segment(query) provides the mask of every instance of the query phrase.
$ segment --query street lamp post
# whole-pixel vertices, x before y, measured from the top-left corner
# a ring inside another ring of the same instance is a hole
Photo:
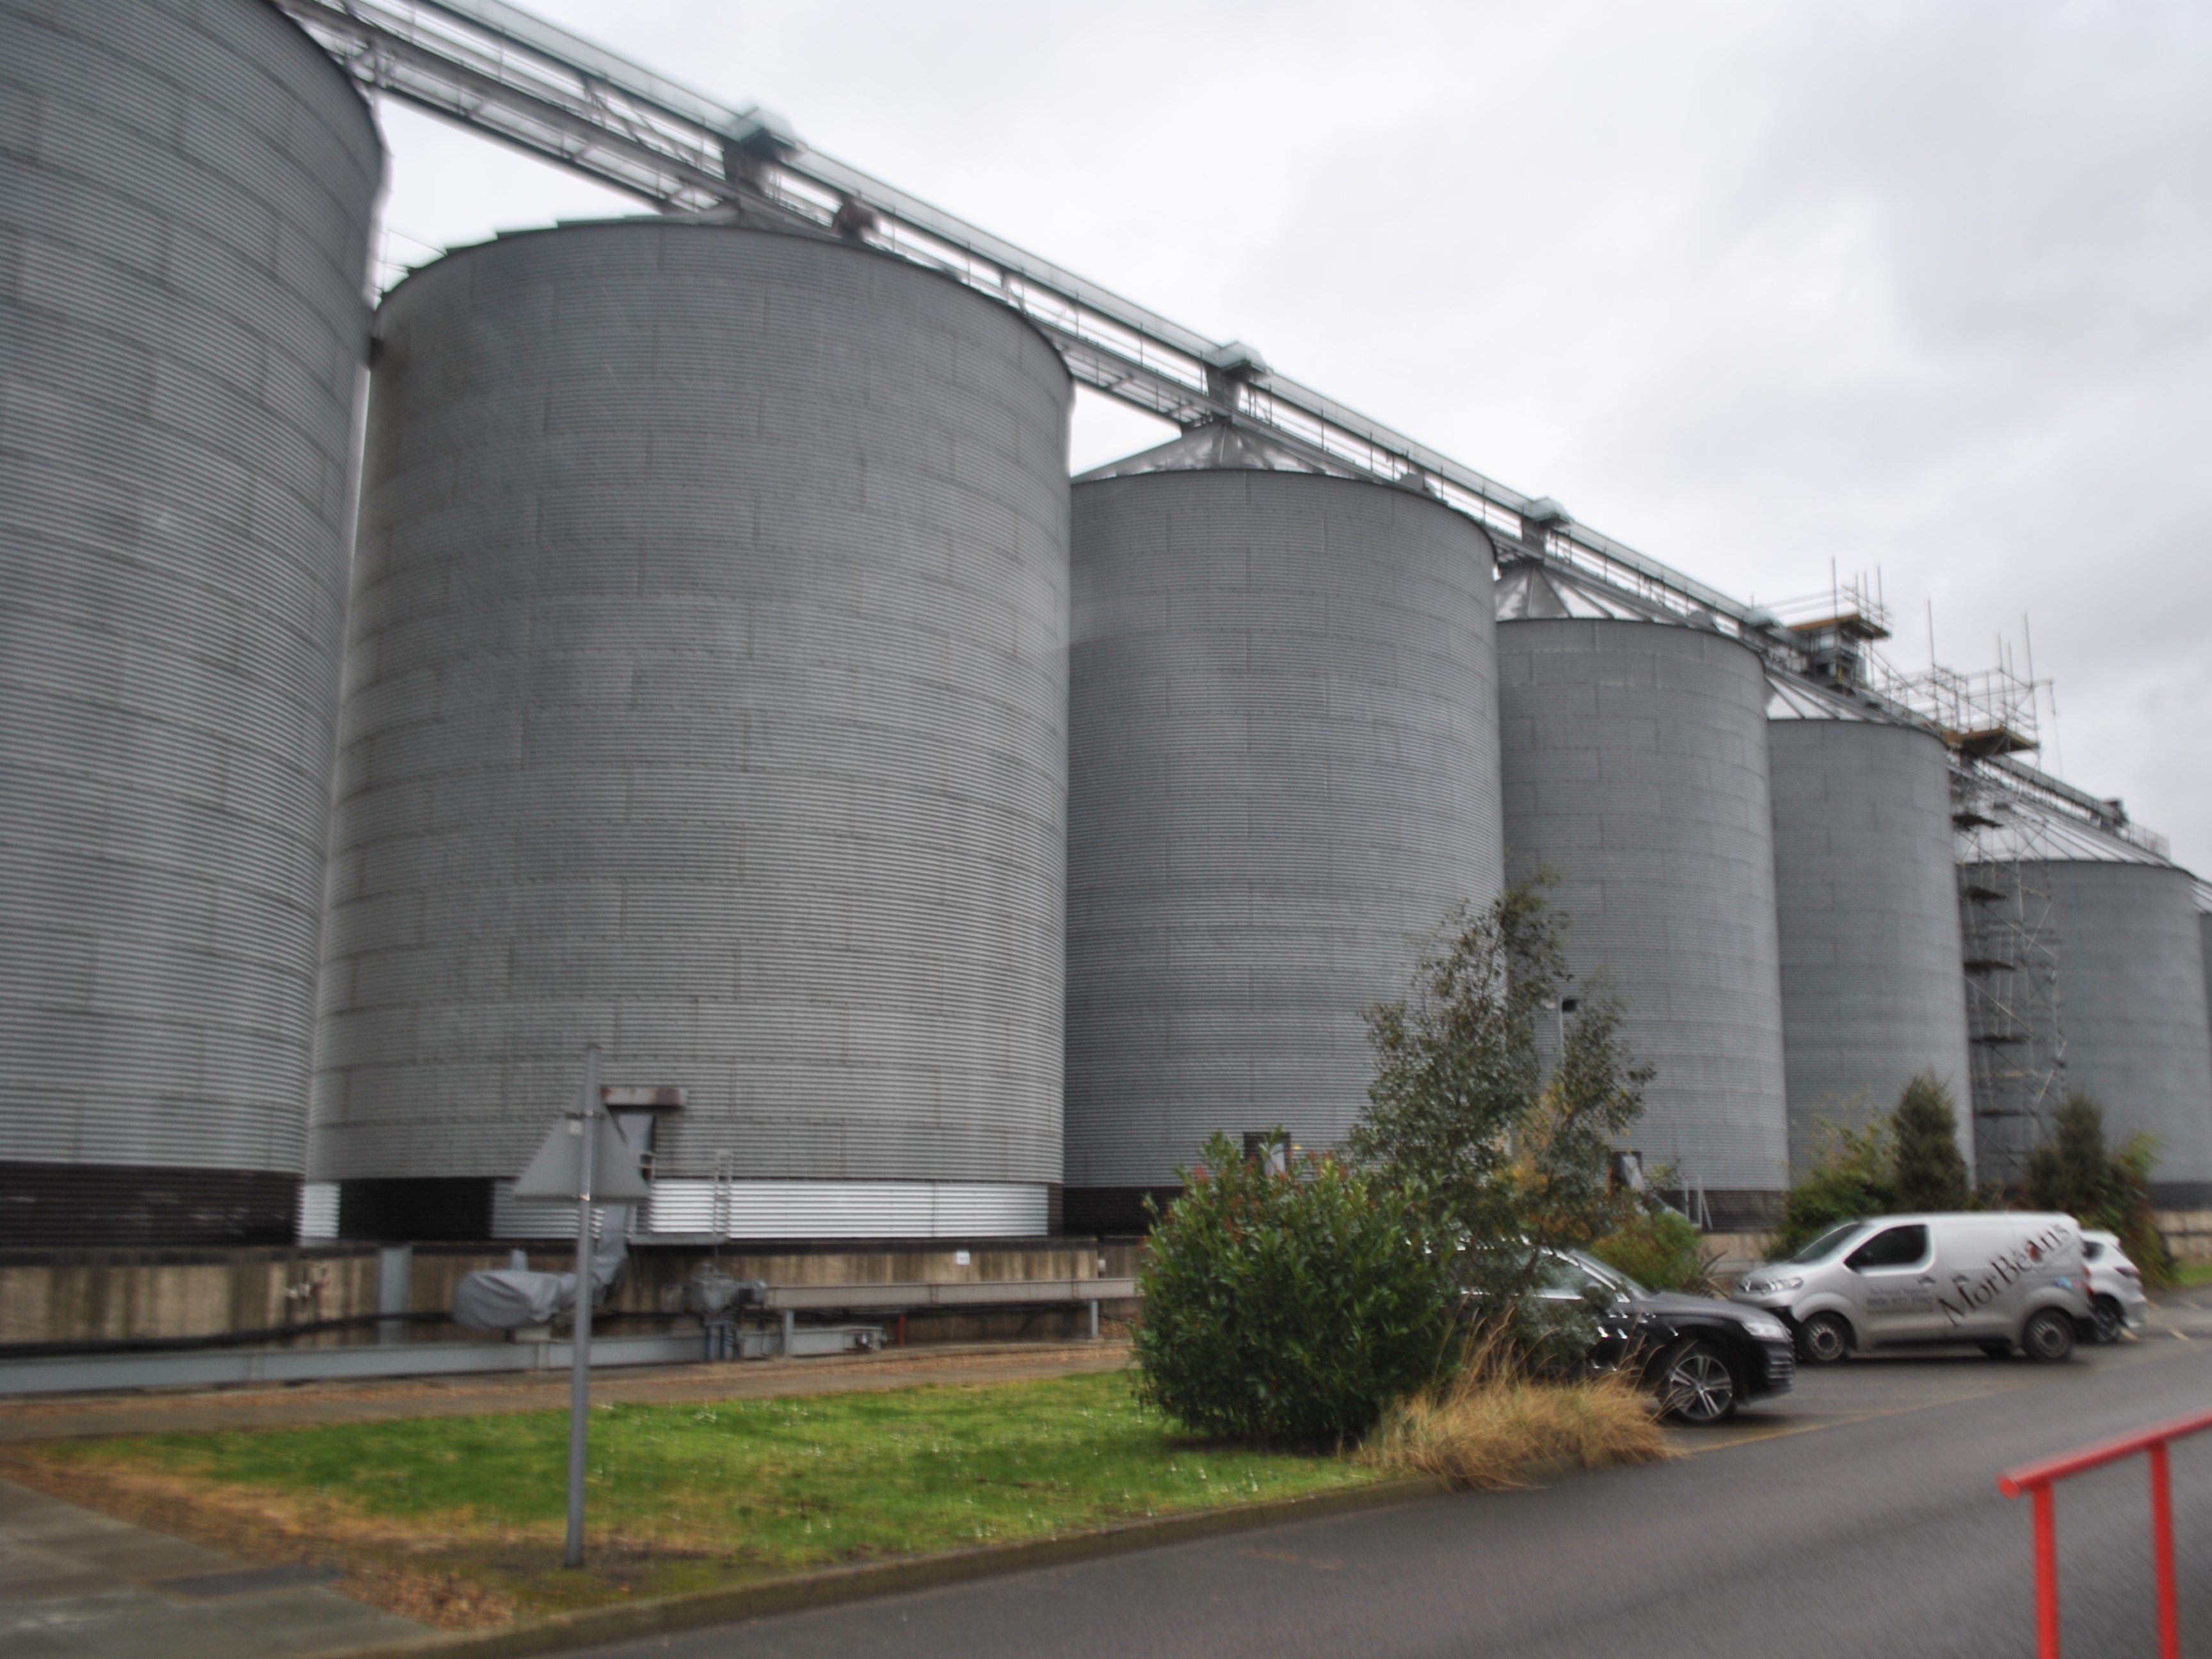
[[[595,1045],[586,1047],[581,1121],[576,1126],[580,1134],[575,1281],[565,1566],[574,1568],[582,1566],[589,1412],[589,1349],[594,1293],[591,1207],[600,1102],[600,1049]]]

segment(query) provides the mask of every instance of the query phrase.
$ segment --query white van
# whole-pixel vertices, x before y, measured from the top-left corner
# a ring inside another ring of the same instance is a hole
[[[2053,1213],[1957,1212],[1887,1216],[1839,1224],[1783,1260],[1765,1263],[1743,1278],[1733,1298],[1778,1314],[1795,1331],[1800,1354],[1811,1364],[1835,1363],[1853,1351],[1915,1345],[1972,1343],[1998,1357],[2019,1348],[2036,1361],[2063,1361],[2091,1321],[2080,1225],[2070,1217]]]

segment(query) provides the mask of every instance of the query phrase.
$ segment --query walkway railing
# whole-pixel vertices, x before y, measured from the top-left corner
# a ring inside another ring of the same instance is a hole
[[[2172,1441],[2212,1428],[2212,1410],[2190,1415],[2003,1473],[1998,1479],[1999,1489],[2009,1498],[2029,1493],[2033,1503],[2039,1659],[2061,1659],[2054,1483],[2142,1452],[2148,1462],[2153,1551],[2155,1571],[2160,1659],[2180,1659],[2168,1448]]]

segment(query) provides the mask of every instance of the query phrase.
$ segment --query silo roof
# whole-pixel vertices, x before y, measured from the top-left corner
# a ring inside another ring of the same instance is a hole
[[[1210,421],[1169,442],[1080,474],[1073,482],[1085,483],[1158,472],[1188,471],[1242,470],[1297,472],[1376,483],[1370,475],[1323,464],[1298,449],[1224,421]]]
[[[1896,724],[1850,699],[1795,677],[1780,676],[1770,671],[1767,677],[1766,714],[1770,720],[1821,720]]]
[[[1568,619],[1635,621],[1675,626],[1694,625],[1690,620],[1662,606],[1640,603],[1629,595],[1604,585],[1581,582],[1560,568],[1524,558],[1509,563],[1499,571],[1495,590],[1497,617],[1501,621]]]
[[[1974,810],[1989,820],[1972,856],[1978,861],[2018,858],[2030,860],[2131,863],[2172,868],[2171,860],[2112,830],[2016,791],[1998,787],[1977,803]]]

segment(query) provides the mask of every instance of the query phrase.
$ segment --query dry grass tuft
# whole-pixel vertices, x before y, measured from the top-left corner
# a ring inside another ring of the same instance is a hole
[[[1490,1490],[1522,1486],[1539,1468],[1594,1469],[1611,1466],[1663,1461],[1677,1455],[1668,1444],[1652,1401],[1632,1378],[1615,1372],[1565,1382],[1534,1377],[1481,1352],[1447,1386],[1395,1407],[1361,1451],[1363,1460],[1400,1474],[1441,1476],[1456,1487]]]

